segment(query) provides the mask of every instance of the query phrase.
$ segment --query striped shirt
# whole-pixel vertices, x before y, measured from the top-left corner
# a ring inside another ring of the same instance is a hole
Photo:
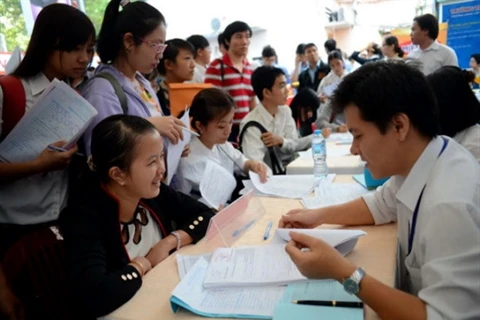
[[[250,110],[250,104],[251,98],[255,95],[251,83],[251,76],[253,72],[247,60],[243,60],[243,68],[242,73],[237,69],[233,65],[228,54],[225,54],[222,59],[217,59],[212,62],[208,68],[205,75],[205,83],[210,83],[231,95],[236,105],[234,119],[234,124],[239,125],[242,119],[247,115]]]

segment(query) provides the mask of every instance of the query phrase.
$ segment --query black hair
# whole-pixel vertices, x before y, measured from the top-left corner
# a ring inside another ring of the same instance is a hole
[[[297,46],[296,50],[296,54],[301,55],[303,55],[305,52],[305,44],[301,43]]]
[[[480,103],[471,89],[469,84],[476,77],[472,72],[463,70],[454,66],[445,66],[426,76],[426,77],[435,95],[440,113],[440,118],[441,134],[451,137],[480,121]]]
[[[199,91],[195,96],[190,107],[191,127],[198,131],[200,130],[196,125],[197,121],[206,126],[213,120],[221,118],[230,112],[235,108],[235,103],[232,97],[221,89],[215,88],[209,88]]]
[[[358,107],[364,121],[373,122],[382,134],[386,133],[393,117],[402,113],[408,117],[413,127],[426,137],[433,138],[439,133],[439,127],[438,110],[434,96],[422,72],[408,65],[402,61],[377,61],[363,66],[345,77],[336,90],[331,102],[336,113],[343,113],[345,108],[350,105]]]
[[[202,50],[210,46],[209,42],[204,36],[200,35],[192,35],[186,39],[194,48],[194,59],[195,57],[196,59],[198,50]]]
[[[263,91],[265,89],[272,90],[276,79],[280,76],[285,74],[282,69],[276,67],[268,66],[261,66],[256,69],[253,73],[251,77],[251,83],[254,91],[260,101],[264,100]]]
[[[419,26],[421,30],[428,30],[428,35],[431,39],[436,40],[438,36],[439,32],[439,27],[437,18],[434,15],[430,14],[423,14],[425,15],[418,16],[413,19],[418,25]]]
[[[329,65],[331,61],[335,59],[341,60],[343,63],[343,56],[341,52],[337,50],[333,50],[328,54],[328,58],[327,59]]]
[[[175,63],[180,50],[185,50],[189,52],[193,55],[195,55],[195,49],[191,43],[182,39],[176,38],[166,41],[165,43],[167,46],[159,63],[157,67],[158,72],[162,75],[166,75],[165,61],[168,60]]]
[[[52,53],[57,50],[64,52],[70,52],[77,49],[78,46],[86,44],[90,40],[95,41],[95,29],[90,19],[81,11],[69,5],[63,4],[51,4],[42,9],[37,17],[25,56],[13,73],[14,76],[21,78],[28,78],[36,75],[44,70]]]
[[[130,115],[119,114],[105,118],[95,126],[92,133],[91,146],[91,161],[94,167],[93,168],[97,175],[103,182],[107,182],[110,178],[109,171],[112,167],[118,167],[123,171],[128,172],[134,159],[138,144],[140,138],[148,133],[152,133],[157,131],[154,125],[144,118]]]
[[[242,32],[248,32],[250,38],[252,35],[252,31],[248,24],[242,21],[235,21],[228,25],[225,29],[223,33],[223,43],[226,49],[230,48],[227,42],[230,42],[232,37],[235,33]]]
[[[162,24],[166,24],[164,16],[155,8],[146,2],[138,1],[129,3],[119,12],[120,0],[111,0],[106,8],[102,25],[98,38],[97,51],[102,62],[105,63],[111,63],[117,59],[120,54],[124,51],[123,44],[123,38],[126,33],[131,33],[133,36],[136,47],[142,43],[141,39],[148,35],[159,26]]]
[[[275,56],[276,58],[276,52],[272,46],[268,45],[264,47],[262,51],[262,57],[267,58]]]
[[[310,108],[312,110],[317,110],[320,105],[320,101],[317,94],[313,89],[305,87],[298,92],[292,100],[289,106],[293,109],[291,110],[296,110],[302,107]]]
[[[395,36],[394,36],[391,35],[384,38],[385,44],[389,46],[393,45],[394,47],[394,51],[399,57],[403,57],[405,53],[404,52],[401,48],[399,44],[398,38]]]
[[[471,57],[472,58],[476,61],[477,64],[480,64],[480,53],[478,54],[472,54]]]
[[[304,50],[304,51],[308,51],[306,50],[313,47],[317,48],[317,46],[313,43],[309,43],[305,45]]]
[[[324,48],[329,52],[336,50],[337,50],[336,43],[337,42],[333,39],[328,39],[324,44]]]
[[[371,48],[373,52],[373,54],[378,55],[381,57],[382,55],[383,57],[383,54],[379,45],[375,43],[374,43]]]
[[[217,42],[220,48],[221,45],[225,46],[224,38],[224,34],[223,33],[219,33],[217,37]]]

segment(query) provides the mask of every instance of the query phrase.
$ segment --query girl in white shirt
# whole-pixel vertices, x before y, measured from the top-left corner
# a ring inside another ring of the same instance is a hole
[[[239,175],[246,174],[250,171],[259,174],[262,181],[266,181],[268,168],[264,163],[247,159],[243,155],[240,151],[234,148],[231,143],[227,141],[232,127],[235,108],[235,104],[232,98],[222,90],[215,88],[201,90],[193,100],[190,108],[191,126],[199,133],[199,137],[192,136],[190,144],[191,154],[186,158],[181,159],[177,172],[177,189],[186,194],[191,195],[196,198],[200,198],[199,186],[208,161],[212,161],[221,166],[233,175],[235,173]]]
[[[400,46],[399,43],[398,38],[394,36],[388,36],[384,38],[381,49],[385,60],[402,60],[404,56],[404,52]]]
[[[348,73],[345,69],[343,58],[341,52],[335,50],[329,53],[328,57],[328,61],[331,71],[326,77],[322,79],[317,90],[317,93],[322,103],[316,122],[317,129],[331,128],[333,131],[340,132],[346,132],[348,129],[344,122],[345,122],[343,114],[334,114],[330,101],[330,98],[333,92]]]
[[[476,98],[469,85],[474,77],[474,73],[452,66],[445,66],[428,75],[427,78],[436,97],[440,113],[440,118],[441,134],[451,137],[464,147],[471,152],[474,157],[480,162],[480,103]]]

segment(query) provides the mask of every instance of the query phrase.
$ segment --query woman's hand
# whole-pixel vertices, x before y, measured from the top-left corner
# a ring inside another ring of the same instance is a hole
[[[152,117],[148,119],[157,129],[161,135],[169,139],[173,144],[178,144],[179,140],[183,140],[183,131],[181,127],[184,127],[184,123],[179,119],[175,117],[171,116],[161,116],[159,117]]]
[[[49,149],[48,147],[42,151],[38,157],[34,161],[38,167],[40,172],[47,172],[61,170],[65,169],[69,164],[71,159],[79,149],[76,145],[71,148],[65,151],[58,151]],[[65,145],[66,141],[58,141],[51,144],[51,146],[61,148]]]
[[[154,267],[167,258],[172,250],[176,248],[177,244],[177,239],[173,235],[169,235],[158,242],[149,252],[146,256],[152,267]]]
[[[246,165],[248,168],[247,172],[250,171],[257,173],[260,177],[260,181],[264,184],[267,180],[268,167],[262,162],[258,161],[250,160],[248,160]]]

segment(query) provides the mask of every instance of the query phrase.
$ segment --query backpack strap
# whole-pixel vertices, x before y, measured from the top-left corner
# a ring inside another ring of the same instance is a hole
[[[0,141],[4,139],[11,131],[25,114],[26,108],[26,98],[24,88],[20,79],[14,76],[8,75],[6,76],[0,77],[0,83],[3,93],[3,111],[2,118],[3,122],[2,127],[2,133],[0,137]]]
[[[285,174],[285,170],[275,151],[274,147],[269,147],[268,150],[272,166],[272,170],[274,175],[280,175]],[[240,133],[239,138],[239,148],[241,152],[242,150],[242,145],[243,137],[247,129],[251,127],[255,127],[260,130],[261,134],[266,133],[269,131],[260,123],[256,121],[248,121],[243,127]]]
[[[111,74],[107,72],[103,72],[99,73],[94,76],[97,77],[105,79],[110,82],[119,100],[122,109],[124,114],[128,114],[128,107],[127,98],[123,89],[117,79]]]
[[[224,63],[222,59],[218,59],[218,60],[220,64],[221,79],[222,85],[223,87],[225,72],[225,67]]]

